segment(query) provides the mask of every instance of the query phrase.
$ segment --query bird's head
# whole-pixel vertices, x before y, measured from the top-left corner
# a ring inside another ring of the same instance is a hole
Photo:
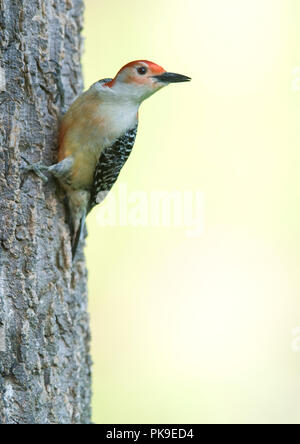
[[[144,60],[137,60],[129,63],[122,67],[114,79],[105,85],[116,91],[128,100],[133,100],[140,103],[144,100],[149,97],[157,91],[171,83],[176,83],[190,81],[189,77],[179,74],[168,72],[160,66],[152,62]]]

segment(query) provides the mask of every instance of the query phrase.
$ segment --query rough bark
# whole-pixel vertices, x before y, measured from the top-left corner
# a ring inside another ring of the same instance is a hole
[[[47,164],[55,164],[57,149],[57,132],[59,117],[82,88],[82,79],[80,61],[83,0],[0,0],[0,280],[0,423],[47,424],[90,423],[90,380],[89,329],[87,311],[86,270],[82,250],[76,262],[72,267],[69,227],[66,222],[65,208],[53,179],[46,184],[33,174],[22,174],[21,167],[26,165],[22,156],[32,162],[41,161]]]

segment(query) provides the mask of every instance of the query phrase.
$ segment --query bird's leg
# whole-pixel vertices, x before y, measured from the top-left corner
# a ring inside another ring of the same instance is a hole
[[[30,163],[25,157],[21,156],[23,160],[27,163],[27,165],[22,167],[22,170],[25,172],[33,172],[39,177],[46,183],[48,182],[48,179],[43,172],[49,172],[49,167],[45,165],[44,166],[41,162],[35,163]]]
[[[69,157],[56,164],[49,166],[44,165],[40,162],[32,164],[26,159],[22,156],[28,166],[22,167],[23,171],[28,172],[32,171],[46,183],[49,179],[45,176],[44,171],[50,174],[60,181],[63,185],[70,185],[70,176],[73,164],[74,159]]]

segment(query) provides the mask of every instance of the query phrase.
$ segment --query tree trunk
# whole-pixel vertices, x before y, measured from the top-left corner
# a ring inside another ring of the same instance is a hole
[[[24,158],[31,162],[41,161],[49,165],[56,162],[57,148],[57,133],[59,117],[82,89],[82,80],[80,63],[82,18],[83,7],[82,0],[0,0],[0,255],[0,424],[21,424],[83,424],[90,423],[90,395],[89,325],[87,313],[86,270],[82,250],[78,254],[76,263],[72,266],[69,226],[66,222],[66,210],[53,178],[46,185],[32,173],[23,174],[20,168],[26,164]]]

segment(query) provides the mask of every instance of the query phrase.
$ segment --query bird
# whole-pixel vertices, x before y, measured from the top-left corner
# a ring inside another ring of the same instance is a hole
[[[138,125],[138,111],[142,102],[164,87],[172,83],[188,82],[192,79],[187,76],[170,72],[153,62],[146,60],[137,60],[128,63],[120,69],[114,78],[106,78],[98,81],[76,99],[62,118],[59,131],[58,146],[58,161],[55,165],[47,166],[40,163],[32,164],[26,159],[27,166],[23,169],[35,172],[44,182],[48,180],[44,173],[51,173],[59,183],[64,190],[70,216],[72,253],[73,261],[84,229],[86,218],[95,205],[102,202],[115,183],[134,146]]]

